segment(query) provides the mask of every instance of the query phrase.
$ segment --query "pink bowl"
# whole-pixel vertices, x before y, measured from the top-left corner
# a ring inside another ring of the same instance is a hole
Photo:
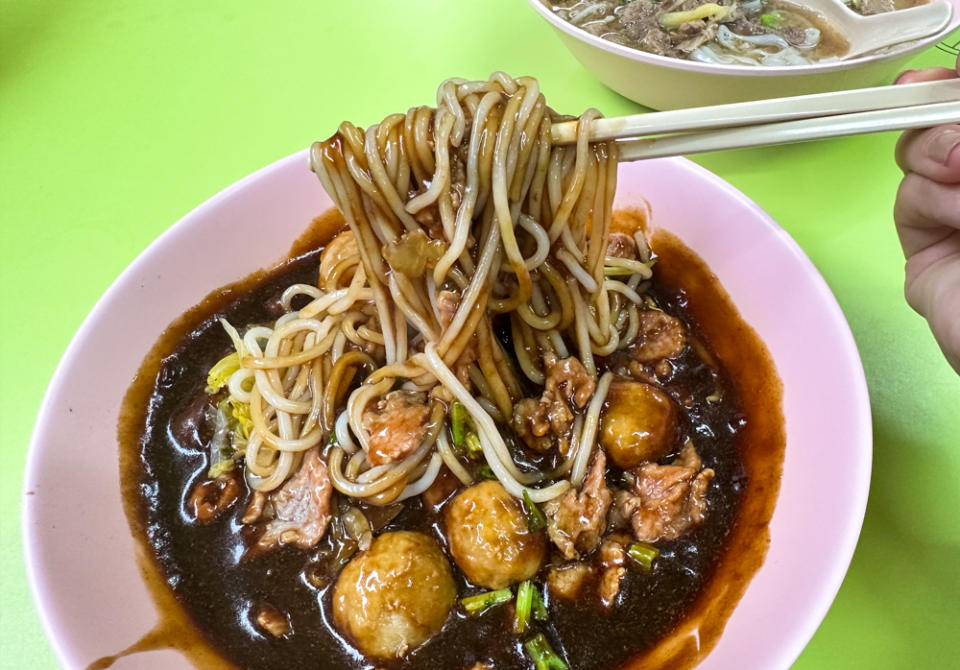
[[[312,218],[331,204],[307,166],[304,151],[262,169],[215,196],[174,225],[137,258],[111,286],[82,325],[60,363],[42,405],[31,444],[24,485],[23,522],[28,577],[45,630],[63,667],[78,668],[130,646],[154,625],[157,615],[136,563],[135,548],[122,508],[115,426],[122,399],[143,357],[166,326],[213,289],[281,259]],[[701,668],[788,668],[812,636],[834,598],[851,559],[861,527],[868,493],[872,444],[868,396],[860,360],[846,321],[822,277],[793,240],[755,204],[716,176],[681,158],[621,165],[616,207],[629,206],[646,197],[652,207],[654,225],[672,231],[708,263],[741,311],[768,346],[783,381],[787,442],[780,496],[771,523],[771,545],[766,559],[731,617],[718,644]],[[166,669],[191,666],[173,651],[154,651],[121,659],[115,666]],[[824,383],[823,370],[830,370],[830,383]]]

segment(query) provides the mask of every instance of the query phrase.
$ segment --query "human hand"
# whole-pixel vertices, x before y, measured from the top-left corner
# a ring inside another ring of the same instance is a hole
[[[905,296],[911,307],[926,318],[940,347],[955,370],[960,374],[960,123],[930,129],[905,132],[901,137],[896,148],[896,160],[905,174],[898,191],[894,208],[894,217],[899,237],[906,259]],[[898,78],[897,83],[909,83],[959,77],[957,71],[944,68],[934,68],[929,70],[907,71]]]

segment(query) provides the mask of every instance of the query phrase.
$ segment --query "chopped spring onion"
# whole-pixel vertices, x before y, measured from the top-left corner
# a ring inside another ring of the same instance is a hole
[[[530,498],[528,493],[525,489],[523,492],[523,502],[527,517],[528,528],[532,532],[538,531],[547,526],[546,518],[536,504]]]
[[[651,569],[653,562],[659,554],[659,550],[655,547],[647,543],[639,542],[631,545],[628,550],[628,554],[636,561],[642,565],[647,570]]]
[[[500,590],[486,592],[463,598],[460,602],[468,614],[477,615],[495,606],[502,604],[511,600],[513,596],[512,592],[509,588],[499,589]]]
[[[772,11],[774,12],[765,13],[760,16],[760,22],[763,26],[771,28],[779,28],[784,25],[785,17],[781,11]]]
[[[678,28],[685,23],[692,21],[704,19],[721,19],[727,16],[731,11],[731,7],[722,6],[712,2],[706,3],[688,11],[683,11],[669,12],[662,15],[659,20],[661,26],[667,30],[672,30]]]
[[[543,593],[539,588],[534,588],[533,592],[532,611],[534,619],[541,621],[546,621],[548,617],[548,613]]]
[[[521,634],[527,629],[531,615],[537,620],[545,621],[548,615],[540,589],[531,580],[526,580],[518,586],[514,624],[514,631]]]
[[[482,447],[476,432],[469,432],[464,439],[464,444],[467,454],[470,458],[478,458],[482,453]]]
[[[211,367],[207,379],[206,393],[211,394],[215,393],[228,384],[231,376],[241,367],[239,355],[235,351],[221,359]]]
[[[525,649],[534,662],[536,670],[567,670],[569,666],[553,651],[544,635],[540,633],[524,644]]]
[[[497,480],[497,477],[488,464],[484,464],[480,466],[478,472],[479,476],[483,479],[490,480]]]
[[[335,445],[340,444],[335,431],[332,431],[329,436],[328,440],[328,444],[333,445]]]
[[[524,633],[528,627],[534,598],[534,594],[537,590],[530,580],[526,580],[519,585],[517,592],[514,625],[514,631],[517,633]]]
[[[450,411],[452,439],[456,446],[462,446],[466,437],[469,432],[475,432],[475,430],[468,412],[463,404],[457,401],[451,403]]]

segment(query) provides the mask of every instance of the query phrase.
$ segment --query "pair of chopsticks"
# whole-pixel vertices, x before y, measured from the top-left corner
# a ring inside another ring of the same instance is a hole
[[[617,140],[621,160],[626,161],[798,142],[877,132],[930,127],[945,123],[960,122],[960,80],[954,79],[757,101],[599,119],[591,123],[590,140]],[[576,143],[578,120],[554,124],[551,133],[554,144]]]

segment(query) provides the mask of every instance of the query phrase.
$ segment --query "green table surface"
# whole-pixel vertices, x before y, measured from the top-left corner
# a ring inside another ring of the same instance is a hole
[[[574,113],[593,105],[609,116],[637,112],[642,108],[605,88],[581,67],[523,0],[454,1],[320,0],[300,2],[74,0],[70,2],[7,0],[0,2],[0,233],[0,437],[0,667],[53,668],[57,663],[43,632],[26,582],[19,517],[24,463],[35,416],[54,369],[76,328],[112,280],[161,232],[206,198],[260,167],[330,134],[344,117],[366,126],[391,112],[433,100],[436,85],[447,77],[485,78],[494,69],[537,76],[552,107]],[[875,447],[871,495],[859,548],[835,603],[795,668],[960,668],[960,520],[960,378],[946,365],[923,320],[909,309],[902,296],[902,259],[890,214],[900,174],[892,159],[895,135],[887,134],[783,147],[706,155],[695,159],[748,194],[790,232],[822,272],[848,318],[862,356],[871,395]],[[953,57],[931,48],[911,66],[952,65]],[[821,551],[814,536],[808,551]]]

